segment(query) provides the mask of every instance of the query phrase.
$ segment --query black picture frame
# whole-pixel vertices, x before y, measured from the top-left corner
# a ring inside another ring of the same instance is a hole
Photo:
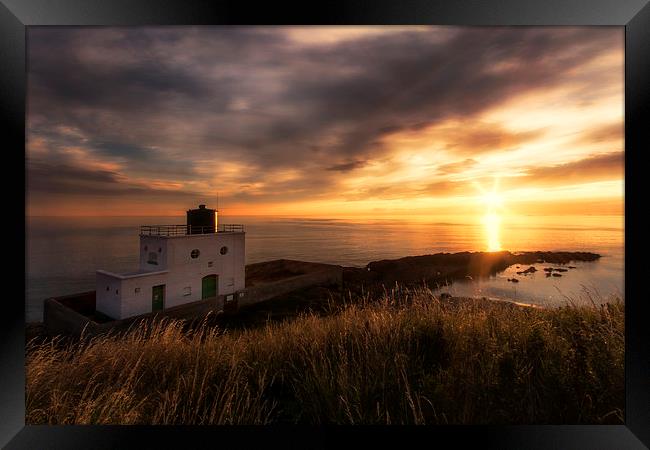
[[[298,448],[331,447],[337,445],[364,446],[427,445],[443,447],[633,449],[650,447],[650,342],[643,332],[648,310],[641,257],[647,243],[643,219],[643,153],[650,148],[645,113],[650,109],[650,6],[647,0],[464,0],[342,1],[290,3],[233,1],[169,0],[0,0],[0,115],[6,130],[3,134],[4,155],[11,156],[12,169],[5,172],[5,192],[12,201],[6,212],[13,218],[6,232],[8,240],[18,245],[25,236],[25,197],[19,195],[17,185],[25,182],[25,165],[26,27],[38,25],[77,25],[330,24],[551,25],[608,25],[625,27],[625,284],[626,310],[626,388],[625,425],[582,426],[566,425],[514,426],[384,427],[263,427],[25,426],[25,304],[17,299],[24,298],[24,274],[7,274],[7,289],[3,304],[0,342],[2,367],[0,378],[0,443],[8,449],[86,448],[205,448],[226,445],[238,448],[272,444]],[[21,271],[18,249],[9,253],[13,272]]]

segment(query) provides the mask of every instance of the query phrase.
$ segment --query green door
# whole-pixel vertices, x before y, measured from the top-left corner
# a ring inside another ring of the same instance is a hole
[[[202,278],[202,299],[208,299],[206,298],[216,297],[217,293],[218,279],[217,275],[209,275]]]
[[[161,311],[164,309],[165,285],[152,286],[152,312]]]

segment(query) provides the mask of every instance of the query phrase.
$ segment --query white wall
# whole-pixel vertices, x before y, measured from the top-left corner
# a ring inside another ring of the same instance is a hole
[[[114,319],[121,319],[133,316],[152,312],[152,288],[157,285],[166,284],[168,272],[147,273],[125,276],[99,270],[96,276],[96,309]],[[166,291],[164,307],[168,307]]]
[[[135,277],[130,277],[122,280],[122,295],[121,318],[125,318],[152,312],[152,290],[153,286],[167,284],[168,273],[158,273],[156,274],[146,275]],[[166,286],[165,291],[164,308],[169,307],[167,287]],[[140,292],[135,292],[138,287]]]
[[[168,239],[166,237],[158,236],[140,236],[140,258],[139,263],[140,271],[144,272],[147,271],[158,271],[165,270],[167,265],[167,243]],[[149,264],[149,253],[154,253],[156,256],[156,260],[157,264]]]
[[[97,310],[113,318],[120,319],[152,312],[152,286],[165,284],[165,308],[201,300],[202,296],[202,278],[207,275],[217,274],[218,278],[218,295],[229,294],[245,288],[245,233],[219,233],[200,235],[170,236],[140,236],[140,274],[120,275],[102,271],[97,271]],[[151,251],[157,254],[158,265],[147,264]],[[199,249],[199,257],[190,258],[193,249]],[[224,246],[228,248],[227,254],[222,255],[219,250]]]
[[[192,297],[196,292],[196,300],[201,300],[201,280],[204,276],[214,274],[218,275],[218,295],[232,293],[245,287],[245,233],[214,233],[216,234],[196,235],[168,238],[167,267],[170,273],[168,282],[171,289],[170,293],[180,293],[185,286],[189,285],[192,289]],[[195,249],[199,250],[199,255],[196,259],[191,258],[191,252]],[[220,255],[220,249],[225,246],[229,249],[226,255]],[[180,299],[180,304],[185,303],[184,299]],[[212,267],[208,266],[211,261]]]
[[[122,318],[121,313],[121,293],[122,295],[121,279],[102,271],[96,271],[96,310],[109,316],[109,317],[117,319]]]

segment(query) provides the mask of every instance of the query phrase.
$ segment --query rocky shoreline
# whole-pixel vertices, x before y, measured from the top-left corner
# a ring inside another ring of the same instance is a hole
[[[568,267],[553,267],[544,269],[546,276],[558,275],[576,266],[565,266],[571,262],[596,261],[602,255],[586,252],[524,252],[512,253],[504,250],[503,252],[476,252],[440,253],[429,255],[413,256],[390,260],[373,261],[365,267],[343,267],[343,289],[319,287],[308,288],[251,306],[243,309],[233,317],[218,319],[227,322],[231,326],[239,327],[262,323],[268,319],[281,320],[293,317],[304,311],[320,311],[325,314],[334,306],[330,302],[341,303],[351,300],[354,295],[380,294],[387,287],[397,284],[406,287],[427,285],[433,287],[472,277],[493,275],[511,266],[543,263]],[[270,262],[247,265],[247,284],[257,280],[265,280],[302,273],[301,265],[312,264],[299,261],[291,261],[291,273],[277,273],[277,268]],[[44,335],[43,323],[27,323],[26,328],[26,339]],[[516,272],[525,275],[537,270],[532,266]],[[449,298],[450,302],[462,299]]]
[[[540,251],[522,252],[477,252],[439,253],[430,255],[414,256],[391,260],[383,260],[371,262],[364,268],[344,267],[344,278],[353,283],[391,285],[397,283],[409,285],[425,283],[431,285],[440,285],[470,277],[491,276],[511,266],[541,263],[557,265],[566,265],[571,262],[597,261],[602,255],[589,252],[544,252]],[[516,273],[522,275],[536,271],[533,266]],[[569,270],[562,268],[552,268],[551,273],[560,272]]]

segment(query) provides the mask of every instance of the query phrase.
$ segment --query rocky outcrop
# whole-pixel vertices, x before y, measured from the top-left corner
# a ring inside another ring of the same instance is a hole
[[[442,285],[451,281],[472,277],[476,277],[493,275],[513,265],[530,265],[540,261],[553,264],[566,264],[573,261],[594,261],[602,256],[587,252],[523,252],[513,253],[506,251],[500,252],[475,252],[439,253],[430,255],[414,256],[391,260],[383,260],[371,262],[365,268],[344,268],[344,282],[350,284],[361,283],[365,285],[378,284],[386,286],[396,284],[417,284],[426,283],[432,286]],[[524,275],[538,271],[533,265],[516,273]]]
[[[518,271],[517,274],[522,275],[527,275],[527,274],[536,272],[538,270],[533,266],[531,266],[525,270],[522,271]]]

